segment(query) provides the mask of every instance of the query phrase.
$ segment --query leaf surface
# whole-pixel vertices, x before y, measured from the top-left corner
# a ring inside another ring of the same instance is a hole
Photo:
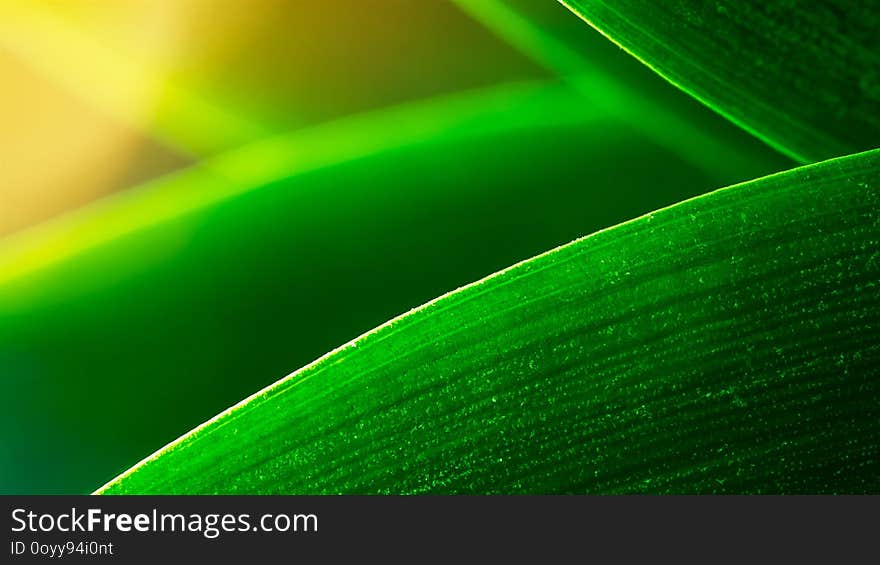
[[[714,2],[687,0],[648,3],[632,0],[562,0],[572,11],[677,86],[777,148],[804,163],[876,148],[880,139],[880,25],[880,4],[874,0],[854,3],[835,0],[801,3],[787,1],[725,0]]]
[[[519,264],[442,297],[381,326],[250,397],[164,448],[98,491],[105,493],[358,493],[875,492],[880,491],[880,292],[880,150],[808,166],[710,193],[599,232]]]

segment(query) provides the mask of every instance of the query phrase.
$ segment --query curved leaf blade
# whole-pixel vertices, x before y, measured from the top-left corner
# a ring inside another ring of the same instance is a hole
[[[615,117],[709,174],[722,173],[738,182],[750,180],[756,176],[741,176],[744,172],[743,165],[758,158],[774,163],[773,172],[789,169],[797,164],[769,149],[763,144],[672,87],[623,53],[614,53],[614,47],[585,26],[575,26],[582,34],[562,34],[552,26],[556,11],[562,12],[560,20],[568,21],[570,16],[564,7],[557,4],[515,3],[510,0],[483,0],[479,2],[452,0],[465,12],[529,58],[556,74],[584,98],[584,103]],[[635,80],[631,71],[638,70],[647,81]],[[612,58],[600,46],[619,56]],[[668,93],[657,86],[668,87]]]
[[[876,148],[880,139],[880,18],[880,6],[874,1],[856,3],[827,0],[801,5],[776,0],[769,2],[728,0],[708,3],[686,0],[667,3],[647,3],[630,0],[561,0],[568,8],[675,85],[775,147],[804,163]]]
[[[100,489],[101,493],[226,493],[869,492],[880,492],[880,293],[880,150],[797,169],[710,193],[573,242],[439,298],[356,339],[212,419]]]

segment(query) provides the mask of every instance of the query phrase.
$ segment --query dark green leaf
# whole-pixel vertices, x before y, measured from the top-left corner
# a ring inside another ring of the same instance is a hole
[[[874,0],[859,2],[832,0],[808,2],[748,0],[649,2],[636,0],[561,0],[575,13],[676,85],[792,157],[808,162],[878,147],[880,133],[880,4]]]

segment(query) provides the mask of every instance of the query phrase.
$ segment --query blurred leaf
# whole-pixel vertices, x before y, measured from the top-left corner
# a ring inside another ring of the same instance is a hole
[[[778,492],[875,492],[880,486],[880,317],[880,150],[809,166],[714,192],[620,225],[543,254],[431,302],[352,341],[208,421],[101,489],[105,493],[209,493]]]
[[[880,133],[880,5],[875,0],[854,3],[836,0],[802,3],[788,1],[728,0],[707,3],[694,0],[654,3],[631,0],[561,0],[575,13],[677,86],[778,149],[805,163],[877,147]]]
[[[49,8],[36,3],[3,3],[0,7],[0,39],[4,48],[49,77],[53,77],[82,99],[92,102],[96,107],[130,125],[148,130],[167,145],[185,154],[201,155],[256,139],[266,134],[265,128],[234,111],[222,107],[198,93],[171,82],[157,63],[143,60],[134,62],[118,50],[106,47],[92,35],[68,24],[53,14]],[[162,111],[157,113],[154,108],[159,98],[166,100]]]
[[[0,47],[0,140],[0,237],[41,222],[113,192],[133,186],[161,174],[167,174],[186,165],[186,160],[150,138],[123,125],[47,80]],[[0,15],[0,26],[6,23]]]
[[[544,98],[544,84],[515,84],[463,93],[348,117],[310,128],[272,137],[208,158],[182,171],[156,179],[116,197],[102,200],[60,219],[0,240],[0,283],[16,279],[94,247],[196,211],[289,177],[377,154],[426,139],[484,134],[543,124],[547,126],[595,121],[600,116],[593,108],[575,107],[569,102],[573,99],[557,88],[548,97],[564,101],[571,115],[551,113],[534,105],[534,97]]]
[[[0,242],[0,488],[4,492],[87,492],[216,413],[334,347],[431,298],[579,236],[728,183],[724,174],[708,175],[619,121],[608,121],[563,85],[521,84],[469,92],[362,115],[272,138],[206,160],[194,167],[111,198]],[[755,176],[768,172],[762,162],[745,163],[737,174]]]
[[[151,0],[71,0],[60,2],[37,1],[25,3],[0,2],[0,46],[115,118],[152,134],[181,153],[197,156],[212,155],[265,137],[352,114],[459,91],[490,86],[494,84],[546,78],[548,74],[486,32],[444,0],[335,0],[332,13],[318,3],[281,0],[252,0],[244,4],[235,0]]]

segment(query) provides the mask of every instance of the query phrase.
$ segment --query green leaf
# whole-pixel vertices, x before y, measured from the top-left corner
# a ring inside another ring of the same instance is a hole
[[[153,455],[100,490],[104,493],[272,493],[843,492],[878,492],[880,482],[880,150],[796,169],[694,198],[565,245],[444,296],[371,331],[234,406]]]
[[[731,0],[704,2],[693,0],[648,3],[631,0],[562,0],[572,11],[677,86],[778,149],[805,163],[874,148],[880,139],[880,7],[876,1],[858,2],[827,0],[807,4],[787,1]]]
[[[711,174],[721,173],[739,182],[755,178],[743,176],[743,163],[753,162],[757,155],[771,153],[764,145],[671,86],[605,40],[600,34],[576,21],[564,7],[558,4],[508,0],[483,0],[476,2],[465,0],[452,0],[463,10],[518,50],[557,75],[584,98],[585,104],[619,120],[696,167]],[[790,168],[796,164],[779,155],[773,155],[779,164],[773,172]]]

